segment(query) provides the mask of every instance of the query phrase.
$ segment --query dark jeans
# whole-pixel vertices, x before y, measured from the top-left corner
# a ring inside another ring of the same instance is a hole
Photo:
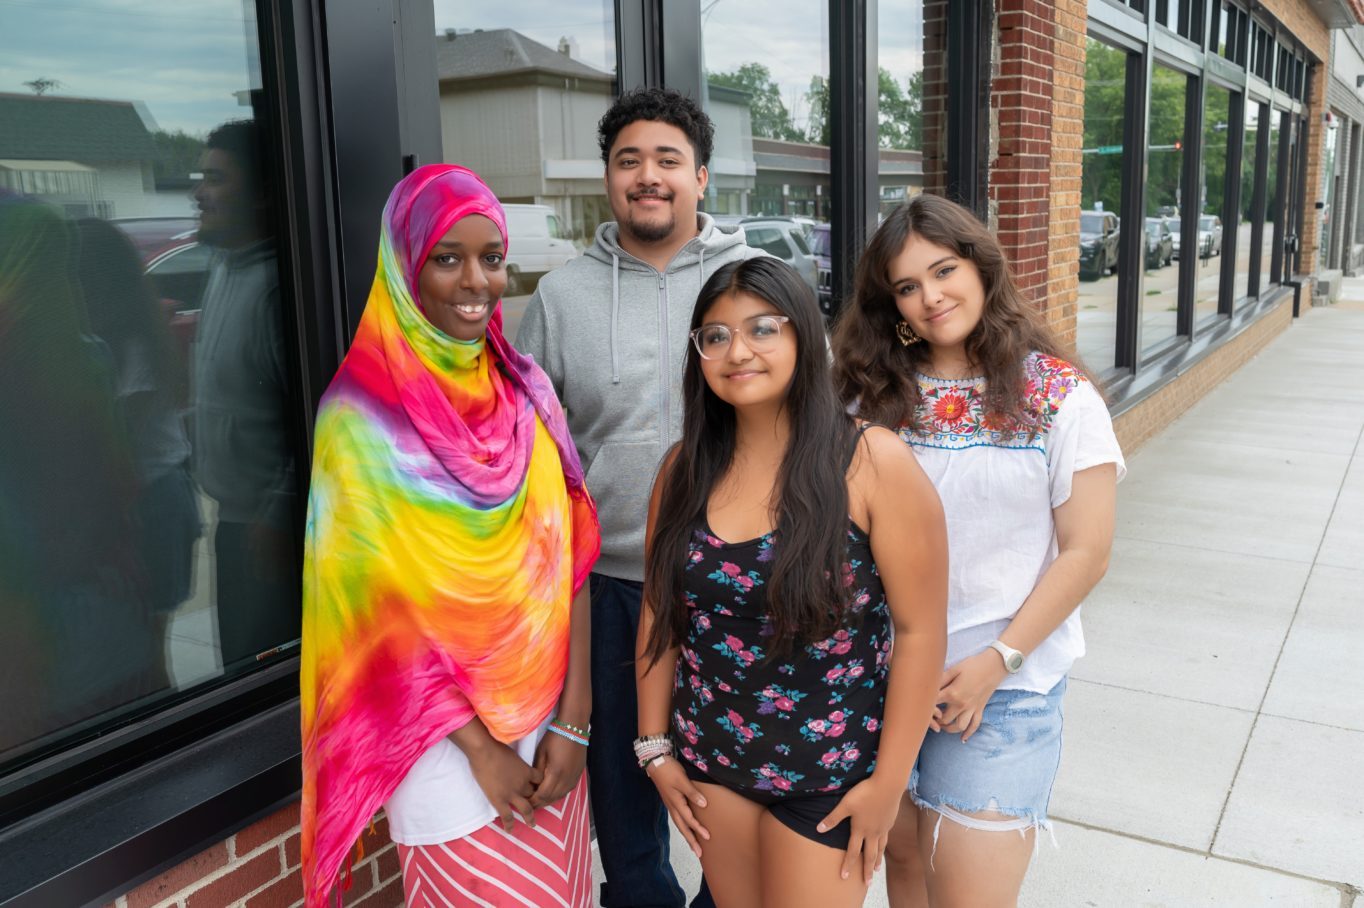
[[[637,702],[633,659],[642,598],[641,583],[594,574],[590,576],[592,608],[592,683],[593,705],[591,746],[588,753],[589,791],[599,850],[606,881],[601,887],[600,902],[603,908],[684,908],[685,895],[669,863],[669,817],[652,783],[636,763],[631,745],[637,733]],[[715,908],[704,882],[691,908]]]

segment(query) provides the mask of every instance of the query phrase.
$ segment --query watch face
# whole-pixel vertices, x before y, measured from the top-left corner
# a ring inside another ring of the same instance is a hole
[[[1024,660],[1023,654],[1017,652],[1013,652],[1005,659],[1007,671],[1016,672],[1022,667]]]

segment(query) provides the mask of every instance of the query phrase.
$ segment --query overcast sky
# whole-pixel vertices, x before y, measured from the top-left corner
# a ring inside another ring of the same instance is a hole
[[[614,72],[616,67],[614,4],[611,0],[504,0],[494,3],[465,0],[434,0],[435,25],[439,34],[448,28],[465,29],[495,29],[510,28],[548,47],[557,48],[560,37],[568,37],[578,45],[575,59],[607,72]]]
[[[255,3],[229,0],[0,0],[0,91],[26,93],[31,90],[22,83],[38,78],[55,79],[63,84],[48,94],[143,102],[160,128],[201,133],[226,120],[249,116],[251,110],[239,106],[235,93],[259,84],[255,53],[254,24],[249,55],[245,17]]]

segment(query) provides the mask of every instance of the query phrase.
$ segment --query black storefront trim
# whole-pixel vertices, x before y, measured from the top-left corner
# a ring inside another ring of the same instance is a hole
[[[245,719],[0,832],[0,851],[7,865],[0,883],[0,904],[6,908],[38,908],[102,904],[183,861],[298,797],[301,787],[298,705],[297,698]]]

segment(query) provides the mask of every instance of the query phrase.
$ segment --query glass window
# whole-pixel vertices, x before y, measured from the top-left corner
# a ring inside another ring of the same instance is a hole
[[[1241,174],[1240,205],[1235,235],[1236,263],[1233,286],[1233,301],[1244,300],[1250,291],[1250,276],[1255,266],[1253,251],[1254,225],[1257,216],[1254,199],[1259,127],[1266,115],[1263,105],[1252,103],[1246,103]]]
[[[603,165],[597,143],[597,123],[614,99],[616,60],[614,4],[607,0],[565,0],[552,7],[532,0],[510,0],[492,5],[461,0],[434,0],[436,54],[443,155],[445,161],[470,167],[488,183],[507,209],[509,237],[508,286],[503,302],[504,331],[513,338],[532,292],[543,275],[575,257],[592,242],[598,224],[613,219],[603,187]],[[558,223],[546,234],[547,217]],[[483,129],[467,129],[469,123],[483,124]]]
[[[1166,219],[1172,232],[1179,235],[1183,216],[1197,217],[1197,200],[1182,199],[1182,169],[1184,158],[1185,116],[1187,76],[1158,64],[1153,70],[1149,124],[1146,197],[1147,217]],[[1148,251],[1145,261],[1146,277],[1140,306],[1142,343],[1144,348],[1151,348],[1175,336],[1177,327],[1178,293],[1178,269],[1166,267]]]
[[[243,674],[290,651],[300,634],[300,510],[295,367],[289,363],[288,283],[278,274],[276,213],[281,209],[262,81],[254,3],[223,0],[188,10],[105,4],[10,4],[3,13],[5,46],[23,49],[32,70],[18,91],[0,96],[0,225],[0,482],[0,616],[8,642],[0,689],[0,767],[8,770],[88,737],[209,681]]]
[[[1088,367],[1100,373],[1114,366],[1116,353],[1119,228],[1123,179],[1123,140],[1127,54],[1093,39],[1086,40],[1085,113],[1082,155],[1082,185],[1079,233],[1079,294],[1077,304],[1076,349]]]
[[[789,262],[792,258],[792,251],[778,229],[773,227],[758,227],[751,225],[745,225],[745,235],[747,244]]]
[[[1266,201],[1265,209],[1260,215],[1264,220],[1260,264],[1259,296],[1263,296],[1270,286],[1271,276],[1272,255],[1276,235],[1281,235],[1282,203],[1286,180],[1281,180],[1278,166],[1280,137],[1284,114],[1274,109],[1270,116],[1270,126],[1265,197]]]
[[[944,126],[946,111],[946,3],[930,3],[926,11],[923,0],[887,0],[880,4],[878,16],[879,104],[879,212],[882,216],[920,191],[944,192],[945,187],[946,133]]]
[[[829,222],[831,212],[829,95],[828,4],[813,0],[750,0],[742,3],[713,1],[702,6],[702,54],[708,94],[707,110],[715,124],[715,152],[704,208],[715,213],[807,218],[812,228]],[[828,259],[798,256],[795,264],[827,310],[831,303]],[[792,262],[793,251],[779,235],[782,257]],[[752,246],[754,232],[746,229]]]
[[[1221,86],[1209,84],[1205,91],[1203,126],[1203,165],[1202,196],[1199,216],[1195,305],[1195,320],[1215,314],[1218,306],[1226,208],[1225,203],[1228,185],[1226,164],[1228,141],[1230,134],[1230,109],[1231,93]]]

